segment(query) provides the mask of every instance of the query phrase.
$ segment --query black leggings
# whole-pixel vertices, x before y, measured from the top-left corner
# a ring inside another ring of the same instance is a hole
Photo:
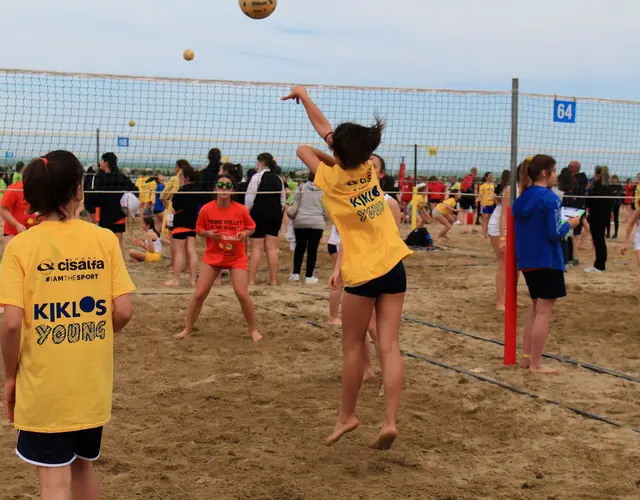
[[[621,206],[619,205],[614,204],[613,209],[614,224],[615,232],[614,234],[616,238],[617,237],[619,230],[619,218]],[[610,237],[611,224],[607,224],[606,231],[607,237]]]
[[[296,241],[296,245],[294,255],[294,267],[293,274],[301,274],[302,265],[305,252],[307,252],[307,257],[306,278],[313,277],[316,264],[319,245],[323,234],[323,229],[294,229]]]
[[[593,243],[594,244],[596,257],[594,267],[599,270],[604,271],[606,270],[607,254],[607,249],[605,233],[606,233],[606,227],[610,224],[607,222],[593,221],[591,224],[591,232]]]

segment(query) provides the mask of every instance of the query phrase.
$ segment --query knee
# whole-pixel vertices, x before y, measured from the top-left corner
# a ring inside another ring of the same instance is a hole
[[[239,301],[245,303],[245,302],[249,302],[251,299],[248,290],[234,290],[237,298]]]
[[[209,291],[210,290],[197,290],[194,295],[193,299],[198,303],[203,303],[206,299],[208,297]]]

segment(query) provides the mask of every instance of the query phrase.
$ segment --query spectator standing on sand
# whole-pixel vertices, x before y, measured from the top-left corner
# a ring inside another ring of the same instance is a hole
[[[566,194],[562,200],[562,206],[577,209],[586,209],[586,196],[589,183],[587,176],[581,171],[581,165],[579,161],[575,160],[569,163],[568,168],[571,175],[567,179],[567,185],[559,188]],[[572,257],[572,261],[568,264],[576,266],[580,264],[578,256],[578,250],[581,244],[583,230],[589,231],[589,224],[584,215],[579,225],[573,230],[573,237],[569,237],[567,242],[568,244],[569,253]]]
[[[600,273],[605,272],[607,259],[606,228],[610,226],[610,222],[613,204],[613,192],[609,184],[609,171],[607,166],[597,166],[595,169],[594,181],[586,201],[586,206],[588,210],[588,216],[596,257],[593,267],[585,269],[585,272],[592,273]]]

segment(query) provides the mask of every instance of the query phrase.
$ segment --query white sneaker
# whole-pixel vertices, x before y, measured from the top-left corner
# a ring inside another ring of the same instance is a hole
[[[308,285],[313,285],[318,283],[319,281],[319,279],[315,277],[308,277],[306,278],[305,279],[305,284]]]
[[[299,282],[300,280],[300,275],[298,274],[294,274],[290,275],[288,280],[291,282]]]
[[[463,223],[462,221],[458,220],[457,219],[454,223],[454,225],[462,225]]]
[[[589,273],[604,273],[605,271],[600,270],[594,267],[592,267],[584,269],[584,272]]]

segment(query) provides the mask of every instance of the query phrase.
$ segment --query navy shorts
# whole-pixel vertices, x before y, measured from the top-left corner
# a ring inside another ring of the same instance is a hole
[[[99,459],[103,428],[99,427],[85,430],[61,433],[43,433],[24,431],[19,431],[16,449],[18,457],[30,464],[42,467],[64,467],[69,465],[78,458],[88,461],[94,461]]]
[[[100,226],[101,227],[109,230],[115,234],[122,234],[126,232],[126,224],[122,223],[118,224],[114,223],[102,223],[104,224],[99,224]]]
[[[567,295],[564,275],[564,271],[555,269],[535,269],[537,270],[523,271],[526,283],[528,287],[531,299],[541,299],[552,300],[564,297]]]
[[[483,214],[487,214],[489,215],[494,213],[496,206],[494,205],[490,205],[492,206],[486,206],[482,208],[482,212]]]
[[[330,256],[331,256],[338,253],[339,249],[337,245],[329,244],[328,245],[328,252]]]
[[[345,287],[344,291],[353,295],[371,298],[377,298],[383,295],[388,295],[405,293],[407,288],[407,281],[405,269],[401,260],[393,269],[386,274],[356,287]]]

